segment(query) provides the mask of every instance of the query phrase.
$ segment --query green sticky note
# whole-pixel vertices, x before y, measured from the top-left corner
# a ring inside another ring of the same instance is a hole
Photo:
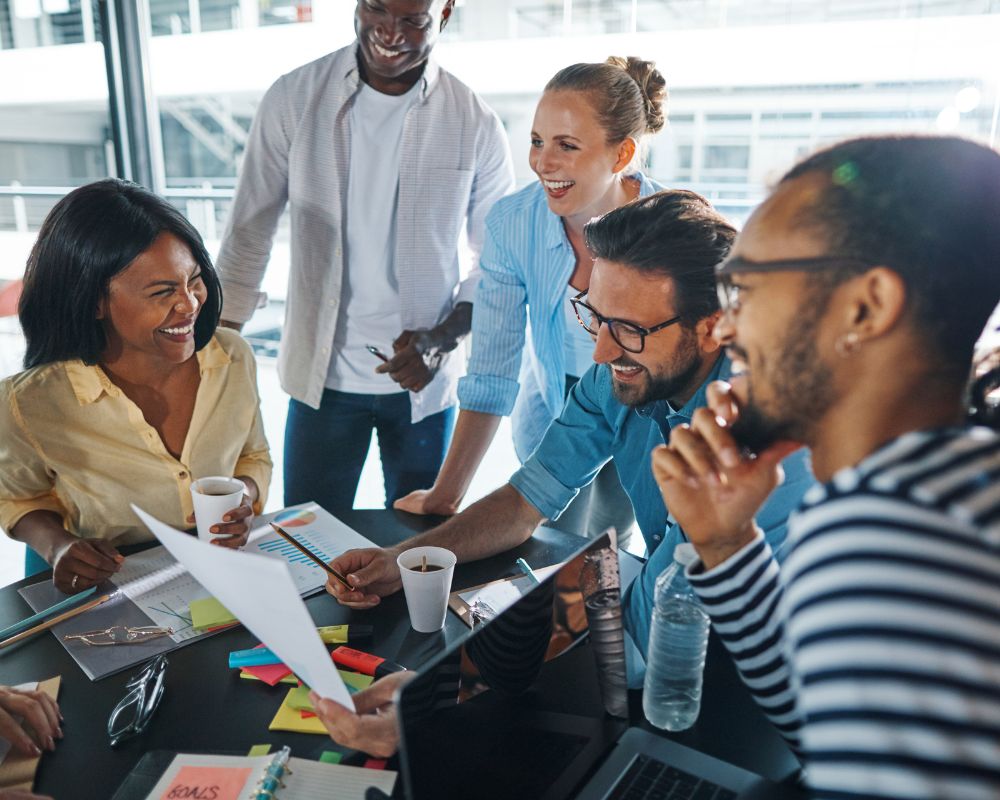
[[[265,755],[269,754],[272,745],[266,744],[259,744],[251,747],[247,755],[250,757]]]
[[[319,762],[323,763],[338,764],[340,763],[342,757],[341,753],[333,751],[324,751],[319,758]]]
[[[298,711],[314,711],[313,706],[308,696],[310,689],[305,686],[299,686],[289,692],[285,702],[291,708]]]
[[[236,622],[236,617],[215,598],[210,597],[191,601],[190,606],[193,627],[197,629],[211,628]]]
[[[374,680],[373,676],[337,669],[340,675],[348,689],[349,693],[353,694],[361,690],[368,688]]]

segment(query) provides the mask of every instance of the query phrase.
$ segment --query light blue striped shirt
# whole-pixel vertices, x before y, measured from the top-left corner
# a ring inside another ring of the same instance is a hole
[[[576,259],[560,217],[550,212],[541,183],[536,182],[498,201],[487,216],[485,240],[481,257],[481,280],[474,300],[472,352],[467,375],[459,381],[458,395],[461,408],[496,415],[511,415],[515,449],[522,464],[535,449],[552,420],[560,414],[564,403],[566,366],[565,347],[566,320],[562,306]],[[642,197],[664,188],[637,172]],[[525,335],[530,322],[530,337]]]

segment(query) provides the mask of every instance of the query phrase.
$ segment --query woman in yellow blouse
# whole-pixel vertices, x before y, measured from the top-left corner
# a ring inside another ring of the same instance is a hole
[[[166,201],[131,183],[110,179],[83,186],[64,197],[46,218],[28,261],[19,313],[27,344],[25,371],[0,383],[0,527],[52,564],[55,586],[66,593],[84,590],[117,572],[124,559],[113,546],[152,539],[128,506],[132,501],[175,527],[189,527],[192,520],[190,481],[208,475],[237,475],[248,487],[242,506],[229,512],[215,543],[235,548],[245,543],[253,513],[261,511],[270,479],[271,462],[260,416],[253,354],[236,332],[217,329],[222,290],[198,232]]]

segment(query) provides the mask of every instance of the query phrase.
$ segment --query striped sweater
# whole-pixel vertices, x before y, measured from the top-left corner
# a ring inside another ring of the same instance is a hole
[[[789,523],[790,551],[781,573],[763,537],[708,572],[693,564],[688,575],[756,700],[802,758],[811,794],[823,798],[1000,798],[1000,436],[985,428],[967,428],[908,433],[884,446],[856,466],[839,471],[828,484],[812,488]]]

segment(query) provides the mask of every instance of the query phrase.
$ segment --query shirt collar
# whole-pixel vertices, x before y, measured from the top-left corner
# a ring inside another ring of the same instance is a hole
[[[343,75],[349,96],[353,95],[361,86],[360,70],[358,66],[359,54],[359,45],[356,41],[352,51],[352,57],[348,59],[347,68]],[[426,61],[425,67],[420,79],[421,86],[420,93],[420,101],[424,101],[436,85],[439,79],[441,68],[430,55]]]
[[[64,370],[80,406],[95,402],[105,392],[110,394],[115,388],[103,370],[98,365],[88,365],[78,359],[68,361],[64,363]]]
[[[96,402],[105,392],[110,396],[116,395],[120,390],[114,385],[99,365],[86,365],[79,358],[65,362],[64,366],[65,372],[80,406]],[[207,370],[219,368],[231,363],[231,358],[214,335],[202,350],[196,353],[200,371],[203,375]]]
[[[707,405],[707,385],[716,380],[725,380],[729,378],[731,373],[731,362],[723,352],[717,359],[715,364],[706,379],[688,401],[679,409],[674,409],[667,400],[657,400],[635,409],[637,414],[647,418],[661,415],[668,420],[679,418],[685,421],[690,421],[695,411],[699,408]]]

